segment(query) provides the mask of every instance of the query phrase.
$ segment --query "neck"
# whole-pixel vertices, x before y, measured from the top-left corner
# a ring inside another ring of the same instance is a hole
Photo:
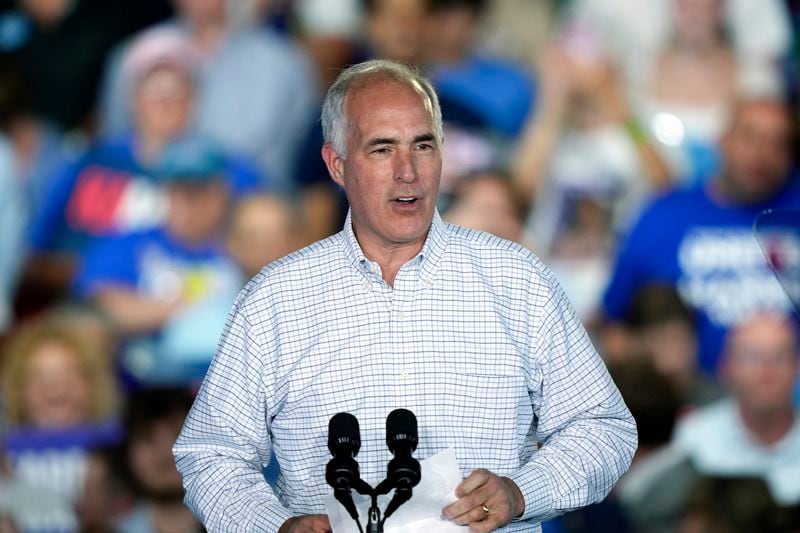
[[[179,501],[175,502],[158,502],[152,504],[152,511],[154,531],[161,533],[183,533],[198,530],[198,524],[189,510]]]
[[[789,406],[766,410],[750,409],[740,405],[739,408],[740,417],[744,425],[760,444],[766,445],[770,445],[775,443],[782,439],[790,430],[794,422],[794,414],[793,409]]]
[[[723,168],[723,174],[709,184],[711,193],[716,199],[725,204],[732,204],[753,203],[753,200],[747,197],[739,187],[737,187],[733,179],[724,174],[725,170]]]
[[[708,185],[712,197],[723,204],[732,205],[751,205],[760,203],[766,201],[779,193],[781,189],[782,185],[768,190],[762,191],[757,194],[747,191],[737,185],[734,179],[725,174],[723,169],[723,174],[721,174]]]
[[[389,286],[393,287],[395,277],[403,265],[418,255],[422,249],[432,226],[428,226],[427,230],[419,237],[407,242],[388,244],[381,242],[370,233],[359,231],[354,222],[351,227],[364,255],[370,260],[378,263],[381,269],[382,278]]]
[[[404,264],[411,260],[421,251],[422,244],[411,247],[406,247],[380,250],[378,253],[369,252],[365,247],[364,252],[369,259],[376,261],[380,265],[382,277],[387,284],[392,287],[397,274]]]
[[[687,58],[707,59],[724,50],[724,44],[718,39],[711,37],[705,38],[697,38],[693,39],[683,38],[677,38],[673,44],[673,52],[682,57]]]
[[[145,132],[141,132],[135,145],[136,154],[140,161],[146,164],[154,163],[158,159],[167,143],[168,139],[160,135],[149,134]]]

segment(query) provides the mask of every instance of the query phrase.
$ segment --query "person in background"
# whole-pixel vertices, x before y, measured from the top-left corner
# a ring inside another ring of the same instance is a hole
[[[791,176],[791,145],[794,122],[782,102],[769,99],[741,99],[733,109],[732,118],[720,146],[724,161],[720,173],[710,182],[669,192],[651,201],[622,241],[610,281],[603,297],[603,312],[610,323],[622,323],[628,315],[633,296],[643,285],[653,282],[665,283],[676,288],[695,315],[699,347],[699,365],[704,372],[712,374],[716,371],[724,336],[728,328],[756,311],[763,310],[790,311],[790,302],[769,268],[753,232],[753,222],[766,209],[800,207],[800,185]],[[775,233],[776,244],[793,236]]]
[[[700,479],[689,489],[687,505],[677,529],[678,533],[733,533],[755,531],[762,533],[784,533],[800,531],[800,506],[786,507],[776,503],[763,479],[747,476],[705,476]]]
[[[0,530],[4,533],[21,533],[26,531],[23,526],[32,531],[40,531],[48,529],[62,531],[72,531],[77,529],[77,521],[74,515],[71,502],[65,500],[60,494],[15,478],[4,456],[4,451],[0,446]]]
[[[746,318],[728,334],[721,366],[721,374],[729,394],[728,398],[694,411],[682,420],[675,431],[673,446],[686,455],[701,474],[720,476],[757,476],[764,479],[775,501],[782,505],[800,505],[800,418],[792,403],[792,389],[800,368],[800,350],[796,323],[790,316],[774,313],[759,313]]]
[[[13,3],[13,8],[0,11],[0,51],[14,58],[21,66],[30,84],[29,93],[32,113],[63,131],[81,131],[87,138],[93,134],[95,105],[104,62],[110,49],[123,38],[166,15],[164,8],[159,9],[158,2],[148,2],[145,8],[142,2],[124,0],[113,4],[99,0],[23,0],[16,2],[4,2],[2,8]]]
[[[667,284],[654,283],[644,285],[634,294],[626,324],[632,334],[635,350],[647,355],[655,368],[669,379],[683,406],[691,408],[704,405],[720,398],[721,392],[717,382],[701,371],[698,362],[698,348],[695,322],[691,311],[682,300],[676,288]]]
[[[23,69],[13,57],[0,54],[0,169],[0,204],[0,225],[3,229],[4,238],[0,246],[0,332],[15,320],[25,319],[38,309],[37,303],[50,297],[41,291],[37,294],[31,292],[37,288],[25,285],[24,267],[27,251],[27,232],[33,213],[39,206],[50,179],[67,154],[67,144],[57,130],[34,112],[29,81],[25,79]],[[0,15],[0,29],[4,16]]]
[[[642,58],[651,59],[657,56],[659,52],[672,45],[677,31],[676,10],[687,8],[699,16],[693,21],[689,21],[695,29],[701,28],[709,22],[709,3],[702,4],[675,0],[574,0],[565,14],[568,26],[578,25],[590,33],[591,43],[606,52],[635,77],[641,73],[635,70],[644,68],[643,72],[651,72],[642,62]],[[755,62],[777,63],[791,47],[791,26],[787,14],[786,2],[782,0],[723,0],[721,25],[728,34],[722,37],[735,49],[737,63],[749,64]],[[716,42],[720,35],[711,35]],[[714,26],[721,27],[719,21]]]
[[[352,59],[361,43],[361,20],[363,4],[362,0],[297,0],[292,2],[291,6],[299,28],[299,40],[316,65],[318,78],[322,87],[327,88],[334,80],[339,70],[345,67]]]
[[[197,111],[194,124],[197,132],[222,146],[225,150],[242,155],[255,162],[262,176],[284,192],[292,191],[291,168],[299,146],[314,113],[319,91],[311,63],[300,47],[286,37],[259,26],[255,22],[235,24],[231,17],[231,0],[174,0],[176,18],[146,31],[137,38],[146,38],[148,33],[169,30],[180,33],[197,52],[199,61]],[[114,56],[107,67],[101,104],[103,131],[113,133],[124,131],[134,119],[125,104],[129,100],[131,81],[124,67],[132,50],[132,45]]]
[[[631,468],[620,480],[613,493],[617,501],[622,508],[632,531],[644,533],[674,533],[686,504],[686,494],[697,478],[697,473],[686,456],[670,446],[675,426],[678,420],[683,401],[671,378],[657,369],[650,354],[644,353],[633,353],[625,360],[615,362],[610,365],[610,371],[636,421],[639,434],[639,444]]]
[[[108,315],[117,332],[128,341],[122,365],[137,381],[156,381],[200,377],[213,352],[225,318],[212,311],[219,307],[210,303],[220,299],[230,304],[240,287],[239,274],[224,248],[223,227],[231,196],[230,186],[225,176],[225,160],[214,144],[199,138],[188,138],[167,146],[156,172],[157,178],[165,189],[169,207],[164,225],[147,231],[132,232],[102,240],[88,252],[74,286],[77,295],[93,302]],[[206,314],[207,304],[213,309]]]
[[[303,234],[296,209],[288,200],[277,196],[263,195],[253,195],[236,203],[232,208],[226,231],[227,248],[232,258],[239,266],[245,281],[251,279],[267,264],[301,247],[299,236]]]
[[[583,46],[575,34],[566,34],[546,48],[541,57],[537,103],[514,150],[511,165],[516,186],[531,203],[531,213],[525,227],[526,239],[554,270],[583,320],[594,320],[604,286],[607,282],[613,246],[622,223],[649,192],[669,186],[671,179],[667,168],[637,121],[620,83],[616,65],[600,51]]]
[[[651,57],[643,58],[640,66],[632,76],[632,97],[645,128],[657,143],[658,148],[670,165],[672,174],[683,183],[698,183],[712,178],[719,170],[720,160],[718,144],[729,119],[728,114],[737,94],[778,95],[780,88],[780,74],[775,57],[748,57],[737,54],[730,29],[725,22],[725,0],[676,0],[671,4],[673,25],[670,37]]]
[[[135,502],[134,490],[124,473],[124,461],[122,457],[123,439],[121,443],[91,450],[88,457],[85,477],[80,497],[74,506],[80,533],[119,533],[114,524],[131,514]]]
[[[430,72],[431,79],[439,95],[445,121],[477,126],[492,134],[514,139],[521,132],[528,114],[535,102],[532,76],[520,65],[510,60],[488,55],[485,51],[476,50],[478,33],[487,4],[486,0],[428,0],[425,27],[428,45],[425,49],[424,63]]]
[[[30,238],[32,252],[27,267],[28,277],[56,290],[64,290],[73,280],[81,259],[95,241],[103,237],[148,230],[162,223],[166,214],[166,198],[154,175],[165,148],[183,137],[190,137],[199,64],[191,43],[180,34],[167,28],[147,34],[132,45],[124,68],[135,89],[129,103],[135,119],[132,131],[119,136],[99,139],[77,162],[67,165],[54,178],[49,191],[33,217]],[[235,195],[244,195],[261,187],[262,180],[255,170],[238,156],[224,153],[225,174]]]
[[[78,500],[84,483],[88,456],[92,449],[115,443],[121,438],[120,429],[115,420],[117,390],[108,355],[95,352],[80,331],[46,315],[39,320],[23,324],[12,337],[4,353],[0,370],[8,430],[3,436],[3,444],[11,465],[14,478],[70,506]],[[57,505],[53,511],[40,515],[35,511],[20,518],[22,530],[41,528],[45,530],[61,530],[73,527],[75,515],[60,513]]]
[[[84,336],[82,331],[50,316],[45,316],[41,320],[24,323],[12,336],[4,352],[2,363],[3,394],[5,399],[5,417],[9,428],[27,428],[56,429],[106,421],[113,415],[115,408],[115,386],[110,373],[109,356],[92,351],[93,346]]]
[[[22,67],[13,56],[0,55],[0,131],[11,149],[15,180],[19,185],[23,194],[19,208],[24,209],[26,216],[41,202],[50,180],[58,168],[76,149],[75,145],[82,141],[68,141],[62,133],[34,110],[30,88],[31,82],[26,78]]]
[[[12,299],[16,286],[18,274],[21,267],[25,239],[24,230],[27,219],[27,211],[22,188],[18,182],[13,163],[13,155],[9,144],[4,137],[0,134],[0,230],[4,236],[0,241],[0,333],[4,332],[13,321],[13,312]]]
[[[481,231],[485,231],[514,242],[522,243],[522,224],[526,211],[509,176],[502,171],[489,170],[464,177],[450,194],[443,217],[448,222]]]
[[[180,475],[176,469],[171,450],[194,398],[187,389],[170,387],[147,389],[133,393],[129,400],[125,416],[126,437],[121,450],[122,476],[134,490],[135,500],[132,510],[113,524],[114,530],[120,533],[164,533],[176,531],[187,533],[204,531],[182,502],[183,492]]]
[[[361,54],[363,56],[396,60],[412,65],[418,65],[423,62],[425,51],[425,28],[426,0],[363,0],[366,41],[363,46],[367,49]]]
[[[492,167],[505,167],[508,152],[523,129],[527,116],[536,104],[533,77],[522,65],[479,48],[478,32],[488,3],[481,0],[426,0],[425,38],[426,42],[423,64],[438,93],[448,140],[443,150],[442,194],[448,194],[461,177]]]

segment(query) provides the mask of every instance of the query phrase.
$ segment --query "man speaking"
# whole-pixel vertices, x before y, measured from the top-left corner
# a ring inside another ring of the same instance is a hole
[[[412,410],[419,420],[418,459],[452,447],[465,478],[457,490],[458,500],[443,510],[444,517],[477,531],[539,531],[540,520],[601,500],[629,465],[637,442],[633,419],[552,273],[529,250],[494,236],[442,223],[435,207],[441,171],[442,121],[437,97],[429,82],[402,64],[377,59],[344,70],[326,95],[322,115],[325,144],[321,152],[333,180],[345,189],[351,210],[341,232],[266,266],[242,291],[231,313],[217,353],[174,450],[189,506],[209,531],[327,532],[331,527],[322,512],[331,489],[325,482],[328,422],[335,413],[350,412],[358,418],[361,427],[360,476],[373,484],[384,477],[390,454],[384,442],[386,415],[398,407]],[[274,490],[263,480],[262,466],[276,459],[282,471]]]

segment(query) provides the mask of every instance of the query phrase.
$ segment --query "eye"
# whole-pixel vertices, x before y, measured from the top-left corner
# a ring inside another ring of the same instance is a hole
[[[418,151],[429,151],[434,149],[434,146],[430,143],[421,143],[415,146]]]
[[[375,149],[370,153],[380,155],[389,154],[390,150],[388,147],[380,147]]]

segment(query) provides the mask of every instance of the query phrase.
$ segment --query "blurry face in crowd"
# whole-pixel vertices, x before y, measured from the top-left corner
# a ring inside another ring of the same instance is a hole
[[[224,21],[227,7],[227,0],[175,0],[175,7],[182,17],[194,24],[203,24],[220,22]]]
[[[200,244],[219,234],[228,204],[229,197],[227,187],[222,179],[216,179],[209,183],[195,184],[175,183],[167,185],[167,192],[169,204],[169,211],[167,219],[167,225],[171,233],[188,244]]]
[[[427,40],[429,44],[428,49],[433,56],[434,60],[445,61],[459,61],[469,52],[480,16],[468,6],[436,10],[429,14],[426,21]]]
[[[70,11],[75,4],[75,0],[22,0],[21,4],[23,9],[29,14],[32,19],[42,26],[47,26],[54,25],[61,21]]]
[[[228,238],[228,243],[231,254],[246,275],[251,278],[256,275],[263,266],[291,252],[294,247],[292,215],[288,206],[278,199],[269,197],[254,197],[243,201],[236,209]]]
[[[379,57],[413,63],[418,62],[424,44],[423,39],[425,24],[425,5],[424,0],[376,0],[374,10],[368,15],[367,28],[371,43]]]
[[[32,425],[38,427],[59,427],[73,425],[87,421],[91,415],[91,385],[78,355],[72,352],[70,348],[55,341],[41,343],[30,355],[22,389],[24,410],[24,418]]]
[[[440,180],[442,163],[440,147],[435,137],[431,116],[421,95],[411,88],[394,80],[373,78],[351,87],[346,100],[346,111],[348,119],[347,159],[340,159],[329,143],[323,149],[323,156],[334,181],[345,189],[351,208],[353,227],[360,244],[367,254],[386,251],[423,245],[433,217]]]
[[[798,373],[798,346],[794,330],[784,317],[766,314],[751,318],[731,334],[724,364],[725,375],[734,395],[743,407],[752,411],[765,413],[791,407],[793,386]]]
[[[764,101],[743,103],[735,110],[732,125],[723,137],[721,144],[724,164],[721,186],[724,193],[733,199],[747,203],[753,203],[766,200],[784,185],[788,177],[790,162],[791,124],[786,109],[778,103]]]
[[[107,525],[125,514],[126,510],[130,507],[130,496],[123,485],[116,478],[109,459],[97,453],[92,453],[87,458],[83,489],[80,499],[76,502],[75,509],[81,531],[106,531]]]
[[[150,497],[165,499],[179,500],[182,496],[182,478],[177,470],[172,452],[172,447],[180,432],[185,417],[179,413],[152,422],[148,427],[139,429],[132,434],[128,455],[130,469],[135,475],[138,482]]]
[[[698,46],[702,46],[715,43],[722,34],[723,22],[723,0],[675,0],[674,10],[676,22],[676,28],[680,41],[687,44]]]
[[[136,89],[133,108],[135,121],[138,131],[145,137],[153,137],[159,139],[169,139],[179,135],[188,127],[191,117],[194,93],[192,83],[186,74],[180,70],[165,66],[157,67],[143,77]]]
[[[696,336],[690,323],[677,319],[643,327],[638,336],[642,352],[651,355],[655,367],[666,376],[679,382],[695,373],[697,366],[697,345]]]
[[[478,178],[473,182],[467,185],[460,197],[448,212],[447,219],[453,223],[474,229],[491,233],[505,239],[516,241],[521,240],[522,226],[512,194],[511,190],[500,182],[488,176],[484,179]]]

